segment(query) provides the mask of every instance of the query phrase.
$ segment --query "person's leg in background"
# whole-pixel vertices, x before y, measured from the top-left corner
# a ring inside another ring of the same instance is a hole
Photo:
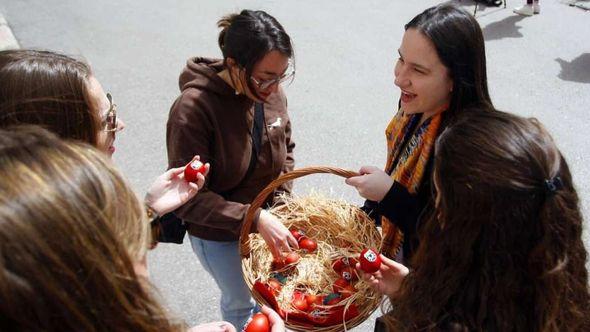
[[[513,12],[520,15],[527,16],[532,16],[532,15],[540,13],[540,8],[538,0],[537,1],[531,0],[527,0],[526,4],[520,7],[514,8]]]
[[[252,314],[259,310],[255,302],[252,297],[248,288],[242,278],[241,265],[241,258],[239,254],[239,242],[221,242],[204,240],[196,237],[190,236],[191,245],[200,262],[207,272],[213,277],[221,292],[220,308],[221,306],[222,319],[231,323],[240,331]]]

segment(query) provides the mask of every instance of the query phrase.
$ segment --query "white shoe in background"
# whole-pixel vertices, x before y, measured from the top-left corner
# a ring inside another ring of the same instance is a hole
[[[533,4],[533,10],[534,14],[539,14],[540,12],[540,6],[538,1],[534,1]]]
[[[513,12],[520,15],[526,16],[530,16],[534,15],[534,11],[533,6],[532,4],[528,4],[520,7],[514,8]]]

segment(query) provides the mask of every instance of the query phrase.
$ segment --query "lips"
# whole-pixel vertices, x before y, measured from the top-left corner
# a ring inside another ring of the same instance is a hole
[[[406,91],[403,90],[402,89],[400,98],[402,102],[407,103],[412,102],[410,101],[414,100],[417,95],[415,94],[410,93]]]

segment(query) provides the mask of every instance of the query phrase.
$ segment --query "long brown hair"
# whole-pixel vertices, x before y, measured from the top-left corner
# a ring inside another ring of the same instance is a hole
[[[86,63],[68,56],[49,51],[25,50],[0,51],[0,128],[12,125],[25,124],[32,124],[41,126],[65,138],[80,140],[96,146],[100,123],[98,110],[92,109],[88,87],[88,81],[92,71]]]
[[[222,52],[225,66],[228,67],[227,59],[230,58],[234,59],[237,65],[245,70],[245,76],[250,78],[256,64],[263,59],[265,55],[272,51],[276,50],[293,61],[294,56],[294,52],[290,36],[286,32],[282,25],[275,18],[264,11],[242,10],[239,14],[237,13],[227,15],[222,18],[216,23],[221,30],[218,36],[218,44]],[[248,88],[253,92],[256,97],[260,97],[251,80],[247,79]]]
[[[459,118],[457,122],[442,133],[436,145],[434,181],[438,191],[436,217],[428,221],[421,238],[421,244],[411,264],[414,269],[404,281],[398,297],[392,300],[394,310],[387,316],[391,328],[397,330],[434,330],[455,328],[459,330],[512,331],[588,331],[590,327],[590,299],[586,266],[587,253],[582,240],[582,215],[568,166],[549,134],[536,120],[523,118],[506,113],[471,110]]]
[[[83,143],[68,143],[40,128],[24,127],[0,131],[0,248],[0,331],[176,331],[185,327],[168,318],[165,311],[156,300],[148,281],[135,274],[134,264],[145,257],[148,244],[148,223],[142,207],[134,193],[104,154]]]

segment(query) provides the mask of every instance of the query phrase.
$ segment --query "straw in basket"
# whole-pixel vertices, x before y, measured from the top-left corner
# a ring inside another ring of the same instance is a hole
[[[347,178],[358,174],[354,172],[332,167],[310,167],[292,171],[281,176],[271,183],[256,197],[247,213],[240,237],[240,251],[242,258],[242,268],[244,279],[256,300],[273,308],[282,316],[288,329],[298,331],[344,331],[358,325],[368,318],[381,302],[381,296],[376,293],[364,281],[358,281],[354,267],[340,266],[342,270],[336,268],[335,262],[357,257],[364,248],[379,248],[381,244],[381,236],[372,220],[357,207],[340,200],[329,199],[317,194],[302,198],[283,197],[284,204],[273,207],[270,211],[290,229],[303,230],[307,237],[317,242],[317,249],[310,254],[300,250],[301,257],[296,264],[278,269],[273,264],[273,258],[264,241],[258,234],[249,234],[255,213],[275,189],[284,183],[308,175],[318,173],[328,173]],[[314,301],[303,310],[294,304],[296,298]],[[340,284],[346,273],[352,274],[350,285]]]

